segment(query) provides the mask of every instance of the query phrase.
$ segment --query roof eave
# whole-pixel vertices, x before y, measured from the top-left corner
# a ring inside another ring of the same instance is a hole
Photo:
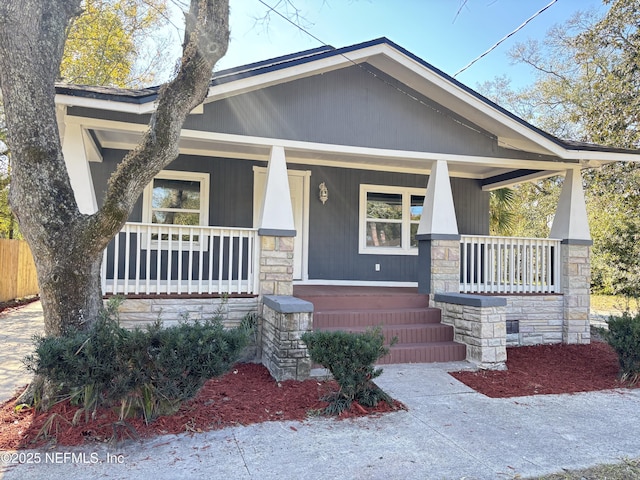
[[[385,38],[381,38],[339,49],[327,47],[302,52],[219,72],[213,78],[205,103],[211,102],[275,85],[366,62],[471,122],[491,133],[507,148],[554,155],[563,160],[577,160],[604,162],[637,160],[637,153],[618,149],[578,146],[563,141],[539,129],[511,113],[405,49]],[[61,105],[86,107],[127,113],[148,114],[153,112],[157,95],[139,95],[134,98],[90,92],[86,95],[73,95],[82,91],[62,89],[63,93],[56,95],[56,103]]]

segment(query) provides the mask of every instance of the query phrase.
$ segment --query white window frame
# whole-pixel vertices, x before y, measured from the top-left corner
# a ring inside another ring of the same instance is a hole
[[[210,177],[209,173],[167,170],[161,170],[154,178],[144,189],[143,195],[142,222],[151,224],[153,210],[152,206],[153,196],[153,185],[155,179],[178,180],[192,181],[200,183],[200,198],[199,221],[199,226],[208,226],[209,220],[209,195]],[[155,240],[151,242],[151,248],[166,248],[167,241],[159,242]],[[177,242],[173,242],[172,248],[178,249]],[[193,242],[194,247],[199,246],[199,242]],[[190,227],[185,224],[185,228]],[[162,224],[153,224],[157,226]]]
[[[426,188],[405,187],[397,186],[365,184],[360,184],[359,209],[359,254],[403,255],[418,255],[418,248],[410,246],[410,238],[411,224],[416,222],[411,222],[411,196],[426,196]],[[371,247],[367,246],[366,235],[367,213],[367,193],[377,193],[396,194],[402,196],[402,213],[401,228],[402,235],[401,242],[401,247]]]

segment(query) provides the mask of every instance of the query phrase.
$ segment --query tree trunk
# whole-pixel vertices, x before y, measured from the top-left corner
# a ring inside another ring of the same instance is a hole
[[[65,254],[54,253],[51,257],[39,260],[37,266],[41,300],[43,309],[49,313],[45,318],[45,332],[50,335],[65,335],[70,328],[83,329],[98,318],[103,307],[100,279],[100,270],[102,259],[102,255],[85,256],[75,255],[73,263],[69,262]]]
[[[228,0],[192,0],[187,14],[182,62],[175,78],[160,89],[155,112],[139,146],[127,155],[110,179],[103,206],[93,216],[79,213],[63,157],[54,104],[55,87],[69,21],[79,13],[81,0],[1,0],[0,5],[0,79],[7,123],[7,138],[13,157],[12,184],[10,200],[21,230],[31,248],[37,269],[45,320],[45,335],[64,335],[72,328],[86,329],[97,319],[102,308],[100,269],[103,250],[125,222],[142,191],[155,175],[177,157],[180,131],[189,112],[203,101],[207,94],[214,65],[225,54],[228,43]]]

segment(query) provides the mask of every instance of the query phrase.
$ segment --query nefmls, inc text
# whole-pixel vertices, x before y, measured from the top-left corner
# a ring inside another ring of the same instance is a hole
[[[0,452],[0,463],[9,464],[39,464],[43,463],[48,464],[94,464],[99,463],[124,464],[124,455],[107,453],[102,455],[96,452],[47,452],[43,453],[39,452]]]

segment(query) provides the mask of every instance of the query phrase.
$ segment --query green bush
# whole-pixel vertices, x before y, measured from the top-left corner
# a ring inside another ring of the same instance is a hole
[[[628,382],[633,385],[640,379],[640,312],[632,316],[629,312],[625,312],[620,316],[611,316],[607,322],[608,326],[608,330],[602,329],[601,333],[605,339],[614,350],[617,353],[620,367],[621,379]]]
[[[132,416],[141,416],[148,422],[160,415],[174,413],[183,401],[193,397],[208,379],[226,373],[237,360],[248,343],[249,331],[245,328],[225,329],[219,317],[205,321],[182,322],[175,327],[163,328],[160,320],[142,329],[127,330],[119,326],[116,308],[112,307],[88,332],[74,332],[64,337],[37,337],[35,354],[25,358],[27,368],[44,378],[61,396],[82,405],[85,415],[94,414],[98,406],[119,407],[121,419]]]
[[[322,365],[330,371],[340,388],[338,392],[323,399],[330,402],[324,413],[337,414],[350,408],[353,401],[365,406],[375,406],[381,401],[392,402],[392,398],[371,381],[382,373],[382,369],[374,367],[375,362],[380,358],[388,353],[389,349],[384,346],[384,340],[380,327],[360,334],[340,331],[322,331],[308,332],[302,335],[302,339],[307,345],[312,361]]]

